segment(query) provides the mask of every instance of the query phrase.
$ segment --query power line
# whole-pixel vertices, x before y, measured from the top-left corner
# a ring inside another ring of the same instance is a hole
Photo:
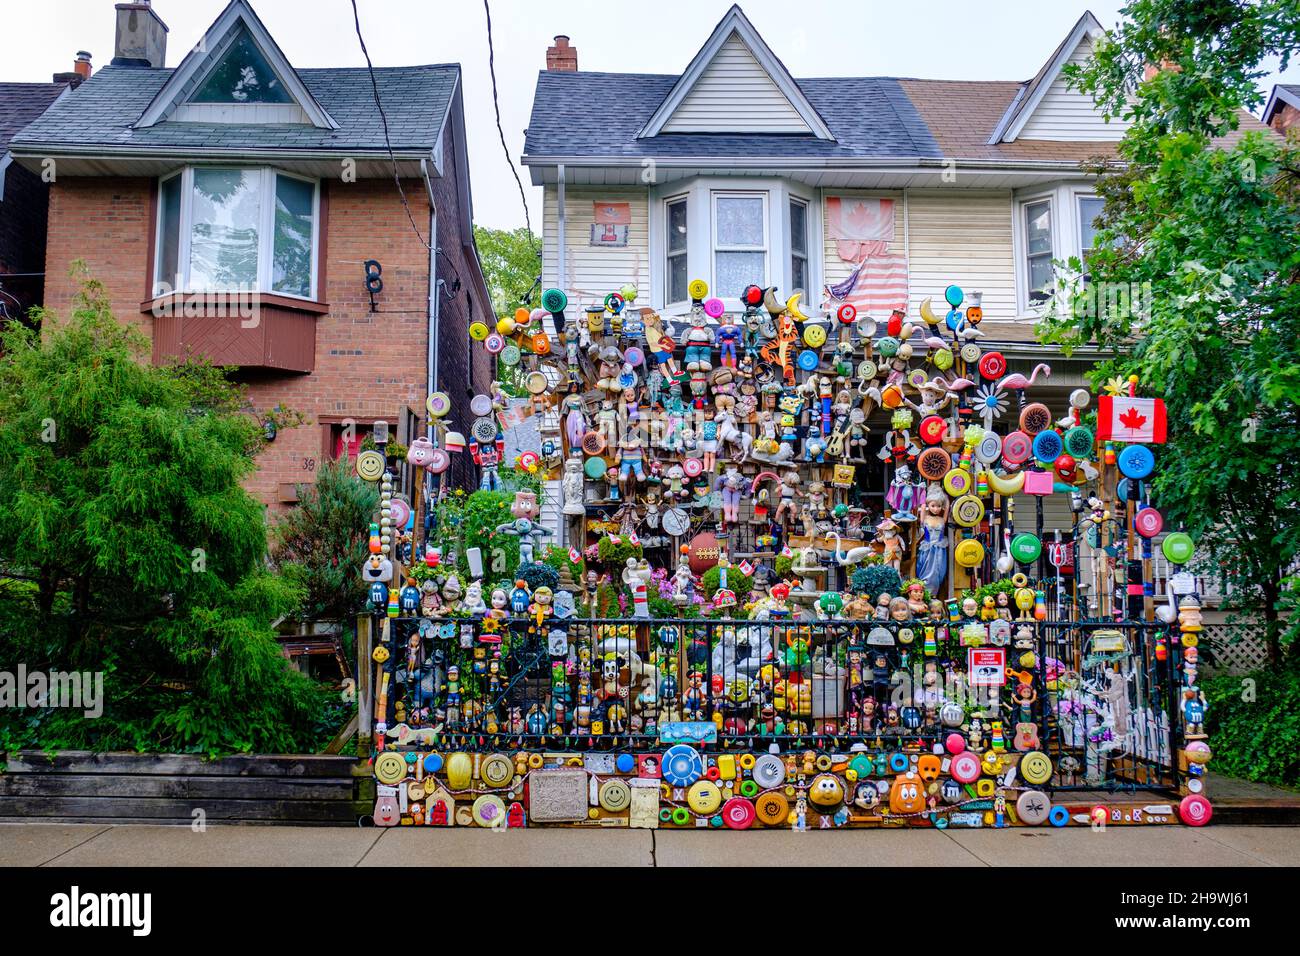
[[[489,0],[484,0],[489,54],[489,67],[496,124],[501,144],[509,167],[517,185],[523,206],[526,226],[532,251],[540,260],[540,253],[532,230],[528,205],[525,190],[507,144],[502,125],[494,63],[494,48],[492,30],[492,23]]]
[[[391,143],[388,123],[381,99],[379,87],[373,65],[362,33],[356,0],[351,0],[354,17],[355,30],[367,65],[377,111],[381,120],[386,147],[392,164],[394,180],[409,222],[421,244],[427,249],[432,250],[431,243],[425,240],[414,218],[406,195],[401,183],[397,162]]]

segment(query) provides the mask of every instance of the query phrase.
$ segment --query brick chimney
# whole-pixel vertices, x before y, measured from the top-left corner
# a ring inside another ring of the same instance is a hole
[[[91,76],[93,71],[91,61],[91,54],[84,50],[77,53],[72,71],[55,73],[52,78],[53,82],[69,84],[74,89]]]
[[[165,65],[166,44],[168,28],[153,9],[149,0],[116,3],[116,29],[113,65],[160,68]]]
[[[554,39],[554,45],[548,48],[546,55],[547,71],[578,72],[577,53],[576,48],[570,46],[570,38],[566,35],[556,35]]]

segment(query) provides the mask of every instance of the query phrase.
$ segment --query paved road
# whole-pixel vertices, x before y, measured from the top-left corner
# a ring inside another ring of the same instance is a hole
[[[272,865],[277,866],[510,865],[514,866],[615,865],[649,866],[756,865],[797,861],[804,865],[864,866],[1013,865],[1280,866],[1300,863],[1300,828],[1213,826],[1201,829],[1178,827],[1040,830],[775,832],[605,831],[542,829],[496,831],[212,826],[200,834],[185,827],[0,824],[0,866]]]

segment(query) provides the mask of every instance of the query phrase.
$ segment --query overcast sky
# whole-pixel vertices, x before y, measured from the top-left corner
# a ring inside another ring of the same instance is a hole
[[[1026,79],[1035,73],[1086,8],[1108,27],[1117,21],[1121,0],[1095,0],[1088,4],[1057,0],[917,0],[744,0],[744,12],[794,76],[867,75],[955,79]],[[724,0],[492,0],[493,22],[502,119],[512,163],[520,156],[538,70],[545,66],[545,51],[555,34],[568,33],[578,51],[579,69],[680,74],[731,4]],[[498,139],[493,116],[483,0],[360,0],[362,27],[375,66],[446,62],[462,63],[476,222],[495,227],[523,225],[521,203]],[[39,81],[70,67],[78,49],[89,50],[97,67],[112,58],[115,16],[113,0],[3,0],[4,26],[0,33],[0,81]],[[295,67],[364,66],[353,26],[350,0],[253,0],[254,7]],[[175,66],[225,6],[225,0],[154,0],[155,8],[170,28],[167,66]],[[522,173],[536,230],[540,217],[541,192]],[[1270,77],[1263,88],[1275,81],[1300,82],[1300,63]]]

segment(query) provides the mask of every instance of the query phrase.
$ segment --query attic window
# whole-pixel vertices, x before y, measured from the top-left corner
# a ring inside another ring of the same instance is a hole
[[[221,58],[200,84],[189,102],[199,103],[272,104],[286,104],[294,102],[286,90],[265,56],[245,29],[241,27]]]

